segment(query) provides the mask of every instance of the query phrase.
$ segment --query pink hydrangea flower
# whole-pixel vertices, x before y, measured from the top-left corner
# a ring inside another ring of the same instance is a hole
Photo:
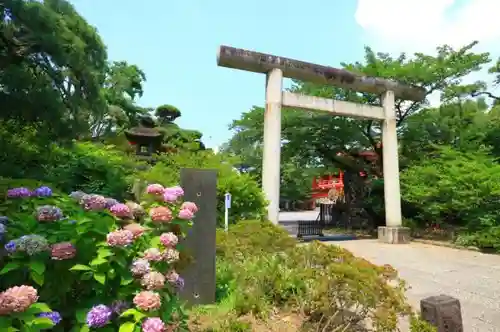
[[[187,209],[182,209],[181,211],[180,209],[178,216],[180,219],[189,220],[193,218],[194,217],[194,213],[191,211]]]
[[[179,197],[184,195],[184,190],[179,186],[173,186],[175,187],[170,187],[165,189],[165,192],[170,192]]]
[[[63,242],[61,243],[57,243],[53,245],[52,244],[51,253],[51,258],[54,260],[62,260],[71,259],[75,257],[76,255],[76,249],[71,242]]]
[[[129,245],[133,242],[134,238],[134,234],[129,230],[116,230],[118,231],[114,231],[107,234],[107,244],[111,246],[125,246]]]
[[[138,308],[145,311],[149,311],[158,310],[161,306],[161,298],[159,294],[155,292],[149,291],[143,291],[139,293],[134,297],[133,302],[136,306]]]
[[[159,272],[155,271],[153,271],[143,275],[143,276],[141,280],[141,285],[147,289],[148,290],[158,290],[164,287],[166,279],[164,275]]]
[[[162,254],[159,249],[155,248],[150,248],[144,251],[144,259],[148,260],[149,261],[160,261],[163,259]]]
[[[180,255],[178,251],[174,249],[170,248],[167,248],[163,253],[163,260],[170,264],[176,262],[180,259]]]
[[[192,202],[187,201],[182,204],[180,209],[183,210],[188,210],[192,212],[194,215],[197,211],[198,213],[198,208],[196,204],[193,202]]]
[[[136,223],[132,223],[127,225],[124,227],[124,230],[127,230],[133,233],[134,239],[138,238],[139,237],[144,233],[146,229],[141,225]]]
[[[120,203],[112,206],[111,205],[110,211],[112,214],[119,218],[130,218],[132,215],[130,208],[125,204]]]
[[[145,332],[166,332],[166,326],[160,318],[156,317],[149,317],[151,318],[146,318],[142,324],[142,331]]]
[[[0,315],[7,315],[13,313],[17,313],[22,312],[26,310],[33,304],[38,300],[38,294],[36,289],[30,286],[23,285],[21,286],[15,286],[8,289],[1,293],[0,294]]]
[[[163,200],[166,202],[173,202],[177,201],[178,197],[178,196],[171,192],[164,191],[166,192],[163,195]]]
[[[158,223],[163,223],[170,222],[172,219],[172,211],[167,207],[155,207],[151,209],[149,214],[153,222]]]
[[[147,186],[146,191],[148,194],[157,195],[162,195],[165,189],[161,184],[151,184]]]
[[[91,195],[84,195],[81,200],[81,204],[82,204],[85,210],[101,210],[105,209],[107,202],[106,198],[104,196],[93,194],[89,194]]]
[[[160,241],[164,246],[169,247],[175,247],[178,243],[178,237],[173,233],[171,232],[167,232],[169,233],[164,233],[160,235]]]

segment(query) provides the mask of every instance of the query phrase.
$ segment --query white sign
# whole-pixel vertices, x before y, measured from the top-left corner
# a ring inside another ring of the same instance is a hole
[[[231,208],[231,195],[230,193],[226,193],[225,196],[225,208],[227,209]]]
[[[228,231],[229,219],[229,210],[231,206],[231,195],[230,193],[226,193],[225,196],[225,229],[226,233]]]

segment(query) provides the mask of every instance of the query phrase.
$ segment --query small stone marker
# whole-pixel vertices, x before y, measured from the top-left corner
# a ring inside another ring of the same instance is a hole
[[[420,301],[422,319],[436,327],[438,332],[463,332],[463,326],[460,301],[458,299],[445,295],[441,295],[437,296],[431,296]]]
[[[181,185],[184,190],[184,200],[193,202],[197,205],[199,209],[194,218],[193,225],[186,238],[183,242],[186,246],[187,251],[192,255],[193,262],[181,273],[185,281],[185,285],[184,290],[180,293],[182,299],[186,301],[188,305],[211,304],[215,302],[216,280],[215,274],[216,272],[216,228],[217,206],[217,172],[214,170],[190,169],[181,169],[180,175],[181,181]]]

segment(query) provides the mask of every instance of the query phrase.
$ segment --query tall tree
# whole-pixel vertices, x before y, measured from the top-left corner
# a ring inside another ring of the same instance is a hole
[[[135,65],[131,65],[124,61],[110,63],[106,69],[106,77],[103,85],[102,92],[105,98],[107,105],[106,111],[91,119],[91,132],[94,137],[106,136],[112,134],[118,134],[125,128],[137,125],[140,117],[151,111],[136,104],[137,99],[143,96],[143,85],[146,80],[146,76],[144,72]]]
[[[64,0],[5,0],[0,3],[0,106],[2,118],[16,118],[26,122],[45,124],[45,129],[58,136],[72,137],[88,131],[90,117],[98,117],[106,111],[106,103],[101,88],[105,78],[106,58],[106,50],[95,28],[91,27],[84,18],[80,16],[69,2]]]

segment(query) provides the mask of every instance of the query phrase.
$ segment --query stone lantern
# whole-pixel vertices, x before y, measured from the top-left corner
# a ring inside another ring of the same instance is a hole
[[[125,131],[125,135],[130,144],[136,146],[136,154],[139,156],[151,157],[154,153],[158,152],[160,148],[162,143],[163,135],[156,127],[154,122],[150,117],[146,117],[141,120],[139,126],[129,129]]]

